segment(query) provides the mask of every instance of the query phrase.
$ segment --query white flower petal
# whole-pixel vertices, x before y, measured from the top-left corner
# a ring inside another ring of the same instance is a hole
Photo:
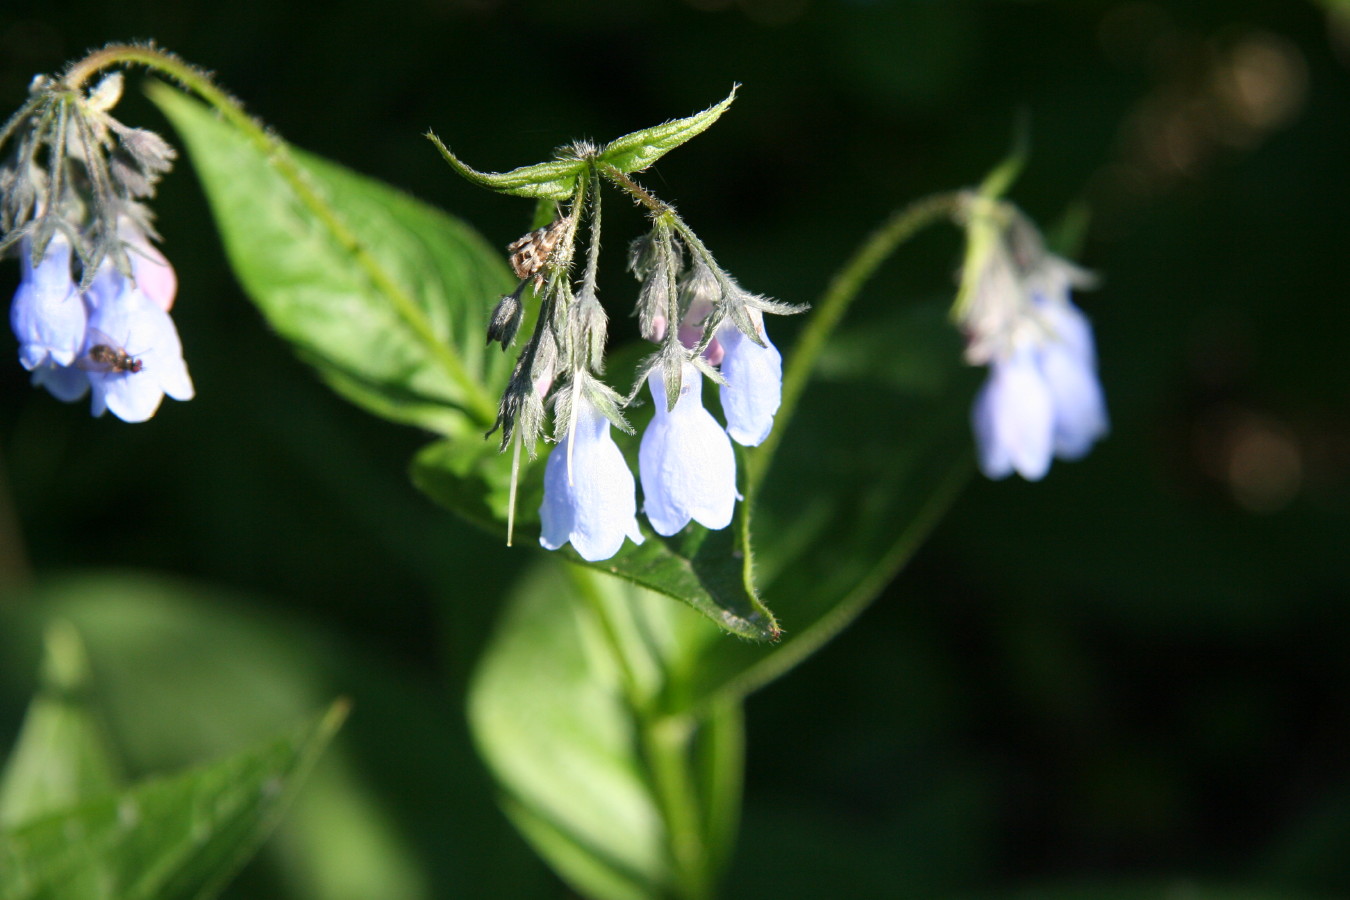
[[[1096,367],[1095,343],[1090,323],[1080,309],[1067,300],[1039,304],[1038,310],[1051,333],[1048,344],[1060,344],[1091,369]]]
[[[583,559],[593,562],[610,558],[619,551],[626,536],[637,544],[644,542],[636,518],[635,481],[610,433],[610,423],[582,395],[573,411],[575,428],[551,452],[545,475],[545,496],[540,511],[542,525],[540,544],[553,551],[569,542]]]
[[[1025,350],[1008,359],[991,363],[989,376],[977,397],[972,412],[972,421],[978,445],[981,469],[988,478],[1000,479],[1015,471],[1028,480],[1040,480],[1048,471],[1053,451],[1054,406],[1051,393],[1032,353]]]
[[[30,371],[48,362],[63,366],[71,365],[80,351],[88,315],[70,276],[71,245],[62,234],[52,237],[41,263],[35,269],[31,264],[31,240],[21,241],[22,279],[11,306],[10,317],[12,329],[20,344],[19,353],[21,364]]]
[[[774,417],[781,403],[782,364],[780,355],[761,326],[760,334],[766,345],[761,347],[742,334],[732,323],[719,330],[718,339],[725,349],[720,371],[728,383],[720,387],[720,397],[729,435],[743,446],[757,446],[765,440],[772,429]]]
[[[727,434],[701,404],[702,376],[692,365],[686,363],[683,369],[680,395],[673,410],[667,411],[662,377],[659,371],[653,372],[648,381],[654,400],[656,412],[642,439],[639,456],[641,478],[644,494],[644,511],[655,530],[663,536],[673,535],[685,527],[691,519],[713,530],[727,527],[731,521],[737,496],[735,481],[735,457]]]
[[[90,378],[93,389],[94,414],[99,415],[104,406],[126,422],[142,422],[154,415],[166,393],[178,400],[190,399],[195,393],[182,356],[181,344],[171,318],[159,305],[113,269],[99,273],[89,292],[91,311],[87,347],[110,340],[141,364],[140,371],[90,371]]]
[[[94,373],[91,380],[96,399],[122,421],[133,423],[144,422],[151,418],[157,410],[164,396],[162,391],[142,373]]]
[[[1054,448],[1056,456],[1069,460],[1079,459],[1087,453],[1095,442],[1107,433],[1109,425],[1103,393],[1096,372],[1067,346],[1053,343],[1042,349],[1041,366],[1054,405]]]
[[[44,387],[57,399],[67,403],[79,400],[91,388],[87,372],[73,366],[59,366],[49,361],[32,370],[32,382],[34,386]]]

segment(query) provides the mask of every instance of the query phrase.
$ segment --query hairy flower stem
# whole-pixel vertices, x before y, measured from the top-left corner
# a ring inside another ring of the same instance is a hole
[[[784,370],[781,407],[774,429],[756,453],[747,455],[747,503],[769,469],[777,447],[797,406],[797,402],[829,338],[864,285],[876,271],[898,248],[934,222],[953,219],[962,209],[963,192],[947,192],[924,198],[896,211],[883,223],[834,276],[793,348],[789,361]]]
[[[161,73],[202,98],[268,156],[275,170],[294,192],[298,200],[318,220],[337,244],[349,252],[376,288],[387,298],[409,329],[464,393],[466,410],[483,427],[491,426],[497,413],[491,398],[456,354],[443,342],[416,301],[388,272],[313,185],[291,157],[286,145],[245,112],[240,102],[214,84],[208,75],[176,56],[148,45],[110,45],[73,64],[60,79],[68,89],[78,92],[95,73],[115,65],[140,65]]]
[[[594,291],[598,280],[598,267],[600,251],[601,219],[601,200],[600,183],[598,179],[586,179],[589,183],[591,207],[586,267],[583,279],[583,285]]]
[[[603,165],[600,170],[609,180],[630,194],[636,202],[648,209],[653,219],[661,219],[668,223],[692,252],[699,256],[725,287],[724,278],[711,253],[703,243],[672,207],[657,198],[627,175],[611,165]]]
[[[654,217],[662,214],[669,213],[673,214],[673,209],[667,204],[657,198],[620,170],[612,165],[602,163],[598,167],[598,171],[619,187],[630,194],[636,202],[648,209]]]

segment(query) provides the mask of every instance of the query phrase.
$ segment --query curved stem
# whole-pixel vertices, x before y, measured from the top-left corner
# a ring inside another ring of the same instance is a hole
[[[961,192],[949,192],[924,198],[894,212],[857,251],[833,278],[793,348],[790,361],[784,371],[780,412],[768,438],[749,459],[747,467],[747,486],[752,495],[769,468],[778,445],[800,397],[831,335],[865,283],[898,247],[937,220],[951,217],[960,209]]]
[[[208,75],[174,55],[151,46],[111,45],[93,53],[72,65],[61,79],[70,90],[78,90],[97,72],[114,65],[140,65],[166,75],[207,102],[266,155],[277,172],[304,206],[328,231],[337,244],[350,253],[378,291],[386,296],[404,322],[446,372],[463,390],[468,411],[484,425],[490,425],[497,414],[493,402],[457,355],[439,338],[427,317],[412,297],[385,269],[310,182],[303,171],[290,156],[286,145],[245,112],[240,102],[214,84]]]
[[[614,166],[606,164],[600,167],[600,171],[614,183],[630,194],[639,204],[647,207],[653,218],[661,218],[667,221],[691,250],[697,254],[725,287],[725,280],[711,253],[703,243],[672,207],[657,198],[635,181]]]

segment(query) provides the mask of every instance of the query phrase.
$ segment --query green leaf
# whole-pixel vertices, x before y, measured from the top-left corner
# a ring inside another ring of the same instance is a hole
[[[274,598],[241,595],[200,584],[131,572],[101,571],[44,580],[0,608],[0,705],[12,709],[17,673],[34,666],[33,652],[49,622],[69,622],[83,635],[97,682],[98,711],[132,772],[171,772],[227,755],[266,736],[286,732],[340,690],[357,694],[362,714],[344,728],[341,745],[329,748],[264,849],[265,864],[251,867],[246,879],[254,890],[281,871],[295,896],[319,900],[374,896],[387,900],[415,900],[443,893],[434,883],[501,884],[481,846],[501,847],[510,826],[500,820],[461,725],[444,712],[444,690],[414,679],[403,659],[371,652],[370,644],[353,645],[281,613]],[[455,793],[454,810],[403,799]]]
[[[233,268],[245,290],[270,323],[338,392],[380,417],[447,433],[466,420],[484,428],[495,418],[497,392],[509,375],[509,360],[484,348],[483,328],[492,302],[513,284],[503,259],[466,225],[390,187],[268,138],[251,135],[222,121],[201,105],[164,85],[154,85],[150,94],[183,138],[209,200]]]
[[[504,792],[503,804],[511,819],[540,854],[581,894],[611,900],[672,895],[676,885],[709,884],[728,845],[739,801],[742,738],[739,708],[721,708],[702,718],[665,712],[670,698],[686,681],[699,647],[720,634],[705,618],[656,594],[573,567],[537,567],[516,591],[477,669],[469,696],[469,716],[474,738]]]
[[[465,179],[499,193],[556,201],[572,199],[577,192],[578,179],[591,163],[586,158],[562,158],[518,168],[505,173],[487,173],[476,170],[459,160],[435,133],[429,132],[425,136],[433,142],[445,160]],[[727,98],[706,110],[686,118],[674,120],[620,137],[605,146],[595,159],[626,174],[645,170],[666,153],[709,128],[730,105],[735,98],[736,86]]]
[[[114,790],[118,783],[118,768],[107,745],[106,736],[89,707],[89,675],[87,658],[78,634],[70,624],[59,621],[48,628],[41,686],[29,707],[20,735],[0,781],[0,828],[12,828],[38,816]]]
[[[714,531],[693,523],[680,533],[668,538],[659,536],[643,521],[642,526],[646,540],[639,546],[628,543],[611,559],[595,563],[585,562],[568,546],[559,552],[575,562],[620,577],[633,583],[684,601],[727,631],[752,641],[775,641],[782,635],[777,620],[762,600],[754,586],[747,541],[746,508],[739,504],[733,522],[728,528]]]
[[[345,703],[338,703],[317,719],[285,738],[176,777],[150,780],[119,794],[114,794],[0,833],[0,900],[32,900],[92,896],[163,899],[212,897],[266,836],[346,714]]]
[[[567,545],[557,554],[578,564],[619,577],[687,603],[733,634],[755,641],[775,641],[780,633],[776,620],[755,591],[747,560],[752,559],[745,545],[744,507],[739,507],[732,527],[714,532],[693,523],[677,536],[666,538],[657,535],[642,521],[644,543],[639,546],[627,541],[615,557],[594,563],[583,560]],[[510,455],[496,452],[496,444],[468,438],[435,442],[418,453],[412,465],[413,483],[439,503],[487,529],[505,535],[504,520],[509,499]],[[537,547],[539,534],[538,510],[542,500],[543,458],[523,468],[518,498],[514,544]]]
[[[415,486],[445,508],[489,532],[505,538],[507,513],[510,503],[511,454],[498,452],[498,441],[467,432],[428,445],[416,454],[410,467],[410,476]],[[542,497],[542,460],[521,467],[522,482],[518,512],[530,517],[528,510],[537,510],[537,498]],[[537,543],[537,532],[517,525],[516,543],[529,546]]]
[[[613,559],[587,564],[565,547],[557,555],[684,601],[730,632],[754,640],[781,639],[769,646],[709,637],[699,648],[682,701],[689,709],[740,697],[789,671],[854,620],[902,569],[971,477],[973,460],[968,411],[979,372],[961,364],[959,338],[946,319],[945,299],[904,307],[886,320],[853,328],[832,337],[798,409],[781,409],[776,427],[785,429],[771,469],[753,498],[755,555],[750,554],[745,526],[746,504],[739,504],[733,526],[713,533],[694,524],[674,538],[660,538],[644,526],[644,545],[626,544]],[[476,520],[489,525],[507,502],[509,473],[501,454],[473,455],[445,441],[422,450],[414,464],[414,481],[431,496],[453,509],[477,508]],[[534,545],[538,536],[536,511],[542,496],[542,464],[526,468],[519,500],[516,543]],[[753,559],[762,592],[778,620],[747,587],[746,561]],[[492,489],[468,496],[482,470],[491,473]],[[836,425],[854,422],[846,433]]]
[[[769,473],[754,498],[757,562],[763,592],[784,624],[784,639],[770,649],[728,641],[708,642],[694,671],[689,701],[695,705],[723,695],[740,697],[789,671],[856,618],[902,569],[968,480],[973,468],[968,412],[977,373],[960,365],[959,341],[947,322],[943,302],[906,307],[886,321],[856,328],[833,338],[798,409],[792,410]],[[899,345],[906,348],[904,355],[886,351]]]
[[[425,136],[434,143],[443,157],[461,176],[474,183],[503,194],[558,201],[571,199],[577,191],[577,179],[589,164],[585,159],[560,159],[518,168],[506,173],[484,173],[470,167],[458,159],[433,132],[428,132]]]
[[[733,86],[729,95],[722,101],[690,117],[674,120],[620,137],[606,145],[598,156],[598,161],[613,167],[626,174],[641,171],[649,167],[665,154],[706,130],[726,111],[734,100],[738,86]]]

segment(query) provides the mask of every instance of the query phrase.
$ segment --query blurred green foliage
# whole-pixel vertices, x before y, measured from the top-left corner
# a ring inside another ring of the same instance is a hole
[[[287,139],[435,202],[503,245],[528,230],[530,209],[459,182],[419,134],[432,127],[464,158],[494,170],[532,162],[564,140],[621,134],[744,86],[733,110],[689,150],[667,157],[645,178],[679,207],[745,286],[793,302],[813,301],[844,257],[889,210],[922,194],[974,183],[1002,152],[1018,110],[1031,121],[1031,159],[1011,195],[1046,226],[1080,203],[1091,212],[1079,258],[1105,278],[1082,302],[1096,325],[1114,432],[1085,462],[1056,466],[1044,484],[974,482],[905,572],[854,628],[748,704],[745,820],[727,880],[728,896],[944,896],[1109,897],[1105,884],[1143,885],[1128,896],[1211,897],[1195,885],[1245,885],[1240,898],[1350,894],[1350,605],[1350,393],[1342,362],[1350,316],[1342,261],[1350,136],[1350,48],[1343,19],[1311,2],[986,2],[771,0],[629,3],[337,0],[318,21],[307,6],[130,2],[0,10],[0,101],[13,108],[31,77],[108,40],[147,35],[209,69]],[[509,589],[536,554],[506,548],[437,510],[408,484],[404,467],[426,435],[383,425],[329,394],[268,330],[233,281],[195,179],[184,164],[163,184],[159,224],[182,284],[176,314],[199,395],[141,427],[95,420],[31,391],[17,365],[0,381],[0,449],[8,482],[0,535],[5,625],[0,648],[0,746],[10,746],[33,690],[43,620],[64,616],[84,634],[112,739],[134,776],[199,761],[280,731],[338,692],[353,698],[354,716],[267,854],[229,896],[355,897],[377,882],[392,896],[562,896],[563,889],[502,819],[462,723],[466,679]],[[959,345],[877,346],[878,326],[949,299],[960,246],[954,233],[932,232],[902,252],[863,295],[822,375],[835,386],[877,361],[904,384]],[[844,460],[886,453],[854,441],[858,414],[823,390],[804,399]],[[156,126],[153,106],[129,95],[126,119]],[[611,205],[606,226],[635,232],[636,214]],[[631,295],[631,282],[611,270],[606,300]],[[18,267],[0,268],[0,293],[9,295]]]

